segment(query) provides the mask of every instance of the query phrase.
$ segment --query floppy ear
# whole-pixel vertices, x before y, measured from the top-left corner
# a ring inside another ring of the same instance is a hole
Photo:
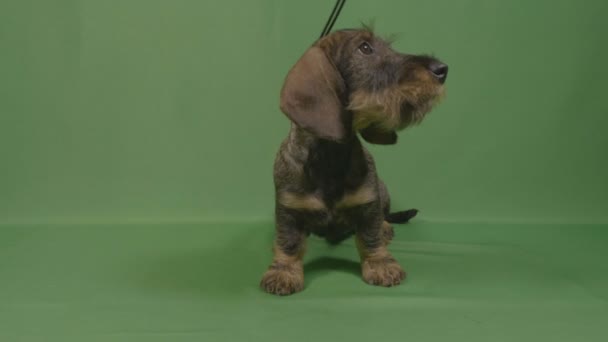
[[[280,108],[294,123],[319,137],[332,140],[341,140],[349,134],[351,128],[346,126],[346,118],[348,114],[343,107],[340,97],[344,90],[344,81],[335,67],[329,60],[321,48],[314,46],[309,48],[288,73],[281,92]]]
[[[368,142],[373,144],[386,145],[391,145],[397,143],[397,135],[394,130],[386,131],[381,130],[373,125],[365,128],[360,131],[361,136]]]

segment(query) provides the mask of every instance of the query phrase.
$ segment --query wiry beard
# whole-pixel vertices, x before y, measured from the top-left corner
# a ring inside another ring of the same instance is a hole
[[[370,93],[362,91],[356,91],[350,97],[350,102],[347,109],[353,112],[353,129],[357,131],[373,125],[382,130],[401,130],[420,123],[431,110],[435,104],[439,102],[444,93],[444,86],[429,85],[421,82],[414,82],[395,87],[387,88],[376,92]]]

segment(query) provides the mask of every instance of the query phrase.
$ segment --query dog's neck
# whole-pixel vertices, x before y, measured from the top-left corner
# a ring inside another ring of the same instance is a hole
[[[346,140],[339,142],[319,138],[307,131],[293,124],[289,136],[289,146],[292,156],[297,156],[305,172],[308,185],[310,189],[320,189],[327,201],[342,196],[345,191],[357,187],[368,172],[367,165],[360,140],[354,134]]]

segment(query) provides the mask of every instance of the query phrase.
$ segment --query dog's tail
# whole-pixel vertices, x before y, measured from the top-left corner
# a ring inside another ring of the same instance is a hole
[[[417,209],[410,209],[408,210],[390,213],[389,214],[385,216],[385,220],[390,223],[400,224],[401,223],[406,223],[411,219],[417,215],[418,211]]]

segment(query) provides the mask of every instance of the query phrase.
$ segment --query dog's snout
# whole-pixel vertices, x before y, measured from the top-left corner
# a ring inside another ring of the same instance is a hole
[[[448,66],[445,64],[438,61],[432,61],[428,66],[428,68],[433,75],[439,82],[443,84],[446,81],[448,72]]]

